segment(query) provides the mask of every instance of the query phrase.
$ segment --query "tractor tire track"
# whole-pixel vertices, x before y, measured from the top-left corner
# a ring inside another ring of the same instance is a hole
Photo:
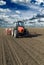
[[[14,50],[11,44],[13,43],[9,41],[11,40],[9,39],[7,39],[8,43],[9,50],[10,50],[13,57],[13,61],[15,62],[16,60],[16,64],[14,65],[22,65],[22,64],[17,54],[16,53],[15,48]]]
[[[14,46],[13,46],[15,48],[15,47],[19,49],[17,49],[17,53],[19,55],[19,57],[20,58],[22,63],[24,63],[24,65],[26,64],[24,62],[27,62],[28,65],[29,60],[31,60],[31,65],[32,65],[32,64],[34,65],[35,64],[35,65],[39,65],[39,64],[33,56],[32,57],[28,50],[23,45],[20,45],[20,43],[22,44],[21,41],[19,42],[18,40],[15,39],[15,40],[13,38],[14,42],[13,43]],[[14,42],[16,42],[14,43]],[[12,38],[11,38],[12,39]],[[20,51],[21,50],[21,51]],[[27,58],[26,57],[27,57]],[[34,63],[34,64],[33,64]]]
[[[3,44],[4,51],[3,52],[5,53],[5,57],[6,63],[5,65],[17,65],[16,60],[14,62],[14,58],[13,60],[14,56],[13,57],[12,53],[8,45],[9,44],[6,38],[4,38],[3,41],[4,41]]]
[[[41,41],[36,40],[38,39],[32,39],[34,38],[28,39],[30,38],[26,39],[24,37],[23,42],[25,42],[29,47],[30,45],[36,49],[36,51],[40,51],[41,52],[38,52],[42,54],[44,51],[43,46],[44,48],[44,43]],[[24,41],[25,40],[27,41]],[[31,42],[31,40],[32,40],[32,41]],[[33,44],[33,42],[34,42],[34,43]],[[41,44],[41,42],[42,42],[42,43]]]
[[[21,41],[18,43],[24,48],[27,52],[38,64],[42,65],[43,64],[44,65],[44,61],[42,60],[41,59],[36,53],[36,56],[34,52],[33,54],[34,50],[31,48],[32,49],[28,49],[28,47],[24,45],[21,45],[25,42],[23,42],[20,44]],[[17,41],[18,41],[18,40],[17,39]],[[42,62],[43,62],[43,63],[42,64]]]
[[[2,41],[0,44],[0,65],[4,65],[3,62],[3,54],[2,51],[3,53],[2,46]],[[0,37],[0,42],[2,40]]]
[[[37,39],[29,39],[29,38],[28,39],[23,39],[23,42],[25,42],[26,45],[28,45],[30,47],[34,48],[36,52],[37,51],[38,53],[42,55],[44,53],[44,49],[43,49],[44,44],[43,43],[40,43],[40,41],[37,41]],[[37,47],[37,44],[39,47]],[[33,42],[35,43],[33,44]],[[27,40],[25,41],[25,40]],[[39,47],[41,47],[39,48]],[[31,41],[32,40],[32,41]]]
[[[35,57],[38,62],[42,65],[43,64],[44,65],[44,54],[40,52],[43,52],[39,50],[33,46],[31,42],[29,43],[25,42],[24,39],[20,41],[24,42],[21,44],[27,48],[28,51],[29,49],[29,51],[33,56],[34,57]],[[29,41],[28,40],[28,42],[29,42]]]

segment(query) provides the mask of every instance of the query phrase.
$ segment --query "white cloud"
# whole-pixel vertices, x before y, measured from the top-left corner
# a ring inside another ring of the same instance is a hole
[[[15,22],[19,20],[22,20],[29,19],[28,14],[22,14],[24,15],[20,17],[19,12],[18,13],[18,14],[13,13],[15,14],[10,13],[8,16],[4,11],[3,14],[0,14],[0,19],[4,21],[6,24],[6,22],[10,24],[14,24],[12,23]],[[22,13],[23,13],[23,12],[22,11]],[[25,11],[25,13],[26,13],[26,12]],[[31,17],[31,16],[30,15],[30,17]]]
[[[19,19],[19,15],[15,14],[14,15],[12,14],[7,15],[6,13],[2,13],[4,14],[0,14],[0,19],[4,21],[2,22],[5,22],[6,24],[6,22],[10,24],[12,24],[12,23],[17,21]]]
[[[44,3],[44,0],[36,0],[36,3],[34,3],[40,5],[41,1],[42,2]]]
[[[31,0],[11,0],[11,2],[26,2],[26,3]]]
[[[18,10],[16,10],[16,14],[20,14],[20,11]]]
[[[8,12],[11,12],[11,10],[7,8],[7,9],[0,8],[0,13],[6,12],[4,13]]]
[[[42,10],[41,13],[44,14],[44,10]]]
[[[10,23],[10,24],[17,21],[17,20],[25,20],[25,19],[28,19],[31,18],[33,15],[36,15],[35,12],[32,12],[32,11],[19,11],[19,10],[17,10],[15,12],[8,9],[2,9],[1,7],[0,12],[2,12],[2,14],[0,14],[0,19],[2,19],[4,21],[8,23]],[[8,16],[8,12],[10,12]],[[10,11],[11,11],[11,12]],[[29,13],[30,13],[30,14]],[[20,15],[21,14],[21,15]]]
[[[0,5],[5,5],[7,3],[5,1],[1,0],[0,3]]]
[[[9,19],[9,15],[6,15],[12,12],[11,11],[11,10],[7,8],[7,9],[0,8],[0,19],[6,21]]]
[[[41,12],[44,8],[34,4],[29,4],[28,6],[32,9],[32,13],[33,11],[36,12],[41,13]]]
[[[0,15],[0,19],[4,21],[5,23],[8,22],[6,23],[11,23],[11,20],[13,23],[13,20],[8,16],[10,15],[2,14],[4,15]]]
[[[18,17],[20,16],[16,14],[15,14],[10,16],[13,18]]]
[[[44,2],[44,0],[35,0],[40,3],[43,2]]]
[[[44,22],[44,18],[39,19]]]
[[[22,0],[19,1],[22,2]]]

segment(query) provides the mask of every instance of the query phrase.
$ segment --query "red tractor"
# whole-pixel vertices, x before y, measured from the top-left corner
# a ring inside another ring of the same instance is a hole
[[[26,35],[27,33],[27,31],[24,26],[24,22],[20,21],[19,20],[16,24],[16,27],[13,29],[12,34],[14,37],[21,37],[22,35],[22,37]]]

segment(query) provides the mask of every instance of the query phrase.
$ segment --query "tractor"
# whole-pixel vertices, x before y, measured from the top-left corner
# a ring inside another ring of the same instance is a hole
[[[27,30],[25,29],[24,22],[20,21],[16,22],[16,27],[13,28],[12,32],[12,36],[17,37],[15,38],[26,36],[27,34]]]

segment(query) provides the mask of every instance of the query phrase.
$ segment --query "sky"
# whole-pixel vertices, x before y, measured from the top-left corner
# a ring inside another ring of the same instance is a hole
[[[5,23],[11,23],[11,24],[15,21],[19,20],[23,19],[21,20],[26,19],[27,19],[37,15],[38,14],[44,14],[44,0],[0,0],[0,19],[3,21],[5,21]]]

